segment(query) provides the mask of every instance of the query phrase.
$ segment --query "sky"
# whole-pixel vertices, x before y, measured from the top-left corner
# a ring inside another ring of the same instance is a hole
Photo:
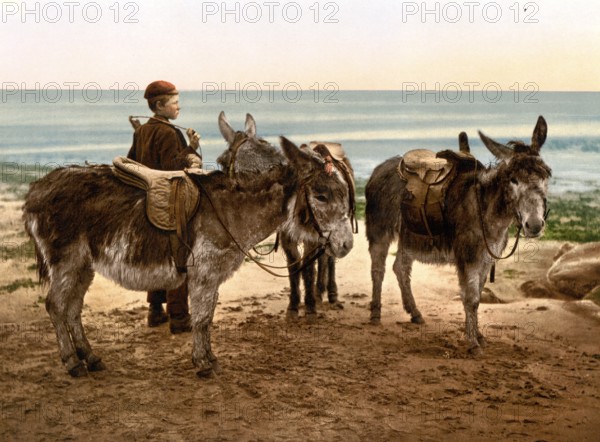
[[[4,88],[16,83],[21,88],[38,88],[51,83],[76,88],[91,83],[106,89],[135,85],[142,88],[151,81],[165,79],[175,83],[180,90],[198,90],[255,87],[280,89],[290,84],[303,89],[334,87],[343,90],[383,90],[459,88],[480,90],[491,85],[495,88],[549,91],[600,91],[600,2],[574,0],[567,2],[558,0],[477,2],[407,2],[387,0],[359,1],[355,0],[323,1],[266,1],[246,2],[224,1],[88,1],[75,1],[37,2],[33,1],[1,2],[0,41],[3,56],[0,65],[0,80]]]

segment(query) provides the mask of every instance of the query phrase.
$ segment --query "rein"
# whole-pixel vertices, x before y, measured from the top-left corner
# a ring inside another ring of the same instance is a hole
[[[213,210],[218,221],[236,246],[245,257],[259,266],[263,270],[275,277],[286,278],[291,275],[301,272],[325,253],[326,246],[329,242],[328,238],[324,236],[308,201],[308,196],[304,185],[300,188],[305,190],[304,191],[313,225],[319,234],[319,240],[317,245],[303,258],[286,266],[274,266],[261,263],[257,259],[247,252],[244,249],[235,238],[226,225],[219,214],[213,201],[210,195],[199,180],[197,183],[199,187],[206,196]],[[284,269],[288,270],[288,274],[278,274],[270,269],[282,270]],[[237,144],[237,148],[247,140],[247,136],[243,141]],[[277,239],[273,250],[276,250],[278,243]],[[292,271],[291,270],[300,263],[300,267]],[[230,165],[230,172],[233,170]]]
[[[480,223],[481,228],[485,246],[489,254],[495,259],[506,259],[512,256],[515,252],[517,248],[520,236],[522,225],[519,223],[516,235],[516,240],[511,251],[510,250],[509,254],[503,257],[501,256],[497,256],[491,249],[487,240],[483,218],[482,208],[481,204],[480,195],[480,186],[481,185],[477,184],[476,193],[476,198],[478,206],[478,211]],[[493,283],[493,276],[490,278]]]

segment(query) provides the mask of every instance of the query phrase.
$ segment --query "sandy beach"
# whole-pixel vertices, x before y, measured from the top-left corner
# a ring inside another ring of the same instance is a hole
[[[561,242],[549,241],[523,242],[516,257],[497,264],[497,282],[487,285],[503,303],[481,304],[478,318],[489,345],[477,360],[468,356],[463,335],[464,316],[453,267],[416,264],[413,273],[413,292],[427,324],[413,325],[403,310],[390,255],[383,290],[382,326],[369,326],[370,260],[362,222],[351,254],[338,263],[338,286],[344,310],[335,310],[323,303],[315,319],[288,319],[285,314],[289,289],[288,280],[275,278],[248,262],[221,288],[212,336],[222,372],[209,379],[197,379],[191,360],[191,334],[171,336],[167,326],[150,329],[146,325],[145,293],[128,291],[97,275],[85,299],[83,322],[92,345],[109,368],[81,379],[69,378],[60,361],[54,331],[43,304],[45,293],[35,282],[34,260],[27,255],[18,199],[2,191],[0,231],[4,254],[0,267],[0,378],[2,386],[0,439],[5,440],[267,440],[485,440],[597,440],[600,429],[600,353],[600,308],[591,302],[524,298],[518,287],[522,282],[543,276]],[[281,253],[266,259],[282,264]]]

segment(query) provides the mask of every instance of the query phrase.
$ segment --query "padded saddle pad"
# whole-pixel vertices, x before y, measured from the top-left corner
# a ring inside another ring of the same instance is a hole
[[[114,167],[113,171],[117,177],[127,184],[137,187],[146,191],[146,212],[149,220],[154,226],[167,231],[176,231],[183,224],[187,224],[197,210],[199,203],[199,190],[186,171],[162,171],[151,169],[137,162],[125,157],[116,157],[113,161]],[[192,174],[200,172],[194,170],[188,170]]]
[[[309,143],[309,147],[312,151],[313,149],[320,144],[324,145],[329,151],[334,159],[338,161],[342,161],[347,157],[340,143],[328,142],[322,142],[312,141]]]
[[[423,149],[418,149],[407,152],[402,159],[398,169],[400,176],[406,179],[411,175],[417,175],[422,182],[429,185],[433,185],[443,181],[449,175],[453,168],[453,163],[443,158],[437,157],[435,152]]]
[[[484,170],[485,168],[483,164],[475,158],[472,154],[468,152],[448,150],[444,150],[436,154],[437,158],[447,160],[452,162],[458,170],[457,171],[460,175],[460,173],[478,170]]]
[[[436,157],[436,153],[428,150],[420,149],[407,152],[399,163],[397,171],[401,179],[406,182],[406,195],[402,198],[401,207],[403,221],[410,231],[417,234],[432,237],[441,234],[445,228],[444,212],[445,192],[455,175],[454,162],[442,158]]]
[[[351,187],[350,191],[352,200],[351,205],[354,205],[355,185],[354,173],[350,166],[345,161],[347,157],[341,143],[329,142],[323,142],[311,141],[309,144],[309,148],[314,151],[317,146],[324,145],[332,156],[335,164]]]

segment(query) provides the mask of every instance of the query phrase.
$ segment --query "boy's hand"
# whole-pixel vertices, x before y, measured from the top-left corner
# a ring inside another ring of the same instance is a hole
[[[132,126],[135,132],[135,130],[137,130],[141,125],[140,121],[138,119],[134,119],[131,115],[129,118],[129,121]]]
[[[194,154],[190,154],[186,156],[186,158],[188,162],[188,167],[191,168],[202,168],[202,159],[196,155]]]
[[[197,150],[200,144],[199,142],[200,138],[200,136],[194,129],[190,128],[188,128],[186,132],[187,135],[190,141],[190,147],[194,149],[195,150]]]

